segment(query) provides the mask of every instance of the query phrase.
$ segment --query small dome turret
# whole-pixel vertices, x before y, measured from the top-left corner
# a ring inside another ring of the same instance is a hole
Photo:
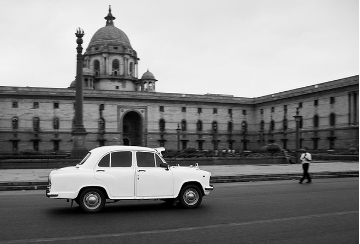
[[[141,85],[138,90],[142,91],[146,91],[153,92],[155,91],[155,85],[156,81],[157,81],[152,73],[148,70],[142,75],[141,81]]]

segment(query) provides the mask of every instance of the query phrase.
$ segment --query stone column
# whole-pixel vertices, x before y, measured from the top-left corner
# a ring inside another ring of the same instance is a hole
[[[73,138],[73,142],[72,157],[83,157],[89,152],[86,148],[86,137],[87,133],[84,127],[83,122],[83,61],[84,59],[82,53],[82,49],[83,49],[81,45],[83,42],[82,38],[85,32],[79,28],[75,34],[77,38],[77,60],[76,89],[75,120],[75,124],[72,133]]]

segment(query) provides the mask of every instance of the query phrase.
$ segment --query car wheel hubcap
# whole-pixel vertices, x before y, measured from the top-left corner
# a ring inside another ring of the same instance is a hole
[[[199,196],[197,191],[193,189],[189,189],[187,190],[186,190],[183,196],[183,198],[184,202],[188,205],[194,205],[198,202]]]
[[[100,195],[96,192],[90,192],[86,194],[84,198],[84,202],[85,206],[89,209],[95,209],[99,207],[101,203],[101,199]]]

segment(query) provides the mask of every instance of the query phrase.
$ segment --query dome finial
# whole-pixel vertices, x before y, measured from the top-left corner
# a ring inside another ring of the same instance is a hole
[[[111,11],[111,5],[109,5],[109,11],[108,15],[103,19],[106,19],[106,26],[114,26],[113,20],[116,18],[112,16]]]

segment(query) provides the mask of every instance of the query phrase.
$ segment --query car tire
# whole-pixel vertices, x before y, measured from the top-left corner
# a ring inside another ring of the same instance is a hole
[[[202,200],[202,193],[200,189],[195,185],[186,185],[181,189],[178,199],[179,197],[179,201],[182,207],[190,209],[191,208],[195,208],[199,206],[201,204]]]
[[[79,199],[79,204],[81,208],[84,212],[91,213],[96,213],[102,210],[105,204],[105,198],[103,193],[100,189],[94,188],[88,188],[81,192]]]

